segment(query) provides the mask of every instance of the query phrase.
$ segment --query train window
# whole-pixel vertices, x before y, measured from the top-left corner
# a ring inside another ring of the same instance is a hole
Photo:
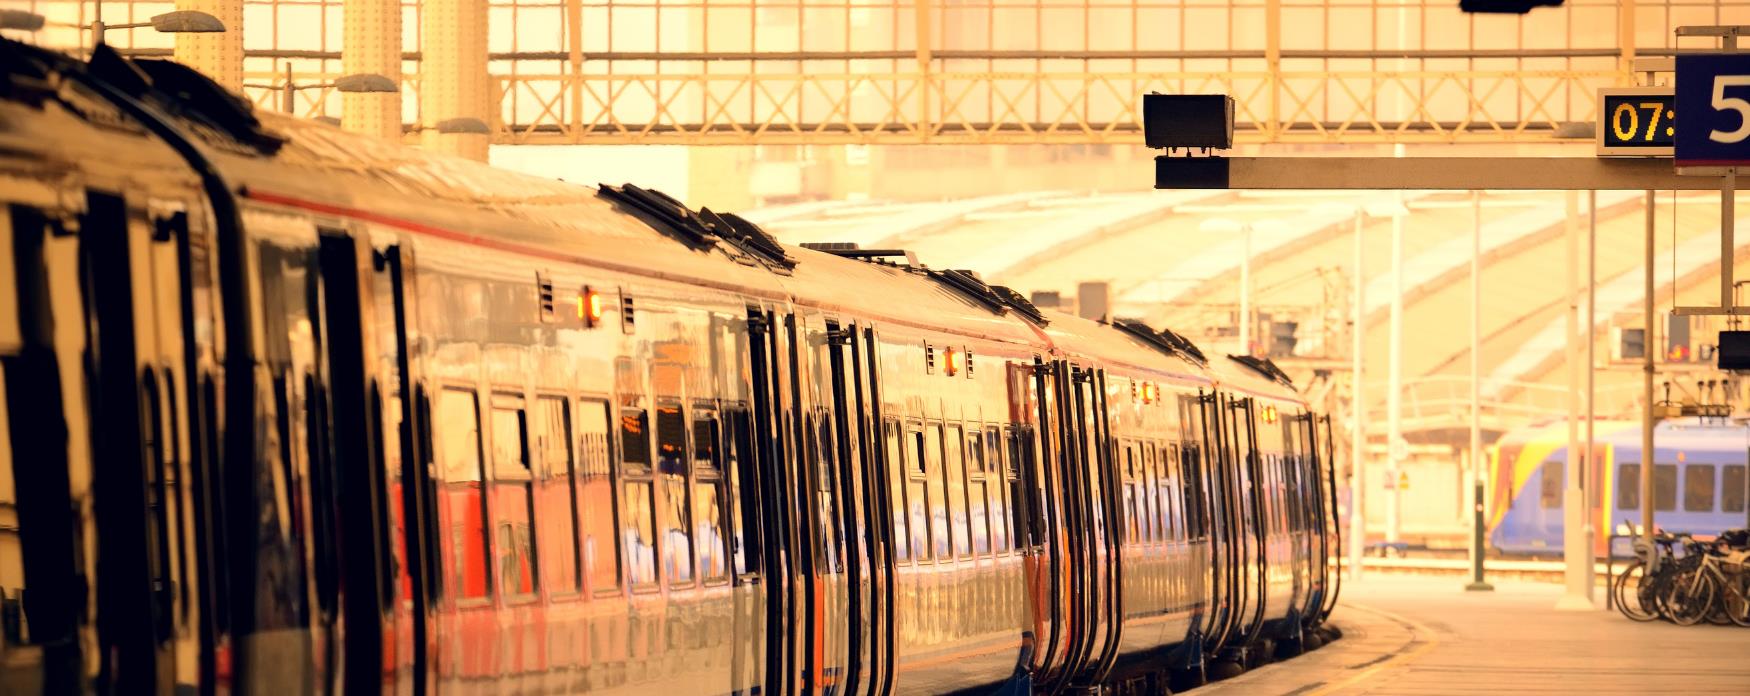
[[[965,557],[971,554],[970,522],[966,503],[967,499],[965,472],[966,465],[963,448],[964,436],[962,426],[955,424],[946,426],[943,444],[945,448],[941,478],[945,481],[947,509],[953,552],[956,557]]]
[[[932,558],[932,546],[930,540],[930,506],[932,502],[928,493],[927,478],[908,476],[906,500],[909,520],[910,548],[917,559],[926,560]],[[910,444],[908,454],[911,463],[907,470],[919,472],[927,470],[927,455],[926,434],[920,430],[908,430],[906,434]],[[939,501],[939,493],[935,499]]]
[[[1158,449],[1159,477],[1157,481],[1163,539],[1172,540],[1180,540],[1179,534],[1183,528],[1183,522],[1175,515],[1174,506],[1175,499],[1173,481],[1177,467],[1173,464],[1178,461],[1176,443]],[[1182,514],[1185,508],[1181,502],[1178,512]]]
[[[1725,512],[1744,512],[1746,507],[1746,465],[1725,465],[1722,471],[1721,509]]]
[[[969,472],[967,485],[968,513],[972,551],[986,556],[992,551],[986,466],[981,434],[976,428],[966,434],[965,451],[967,466]]]
[[[952,553],[952,540],[949,530],[951,515],[945,490],[946,477],[942,449],[942,426],[931,424],[926,427],[925,448],[924,452],[926,469],[931,475],[927,477],[926,494],[929,509],[932,558],[950,558]]]
[[[816,501],[820,530],[818,549],[820,563],[829,572],[842,572],[841,548],[842,544],[841,521],[837,506],[836,445],[832,428],[834,417],[830,411],[819,410],[811,417],[815,444],[816,474]]]
[[[1010,475],[1010,514],[1015,546],[1025,550],[1033,550],[1042,540],[1043,534],[1033,528],[1033,516],[1038,509],[1037,499],[1029,484],[1034,470],[1031,455],[1031,431],[1025,428],[1004,430],[1007,447],[1007,458]]]
[[[432,431],[436,435],[434,453],[447,490],[444,498],[449,510],[449,538],[453,561],[451,586],[461,599],[476,599],[488,597],[491,589],[487,558],[487,540],[484,520],[485,508],[477,399],[472,390],[444,389],[439,394]]]
[[[493,479],[491,509],[499,559],[500,586],[511,596],[529,596],[536,592],[536,560],[533,553],[532,484],[528,441],[526,437],[526,415],[519,396],[494,395],[491,423],[491,460]]]
[[[1677,467],[1673,464],[1660,464],[1656,463],[1654,469],[1654,482],[1655,504],[1656,509],[1660,511],[1672,511],[1676,510],[1677,474]]]
[[[897,561],[909,561],[911,556],[905,501],[905,464],[901,444],[898,422],[892,419],[886,419],[883,424],[883,429],[890,499],[889,503],[893,521],[893,532],[892,541]]]
[[[1180,459],[1181,484],[1180,489],[1185,513],[1186,537],[1190,540],[1203,540],[1208,532],[1206,525],[1207,521],[1204,505],[1204,487],[1199,475],[1197,463],[1200,456],[1200,448],[1192,444],[1186,444],[1180,448]]]
[[[1540,506],[1544,509],[1558,509],[1562,507],[1562,488],[1564,484],[1565,467],[1564,463],[1553,459],[1543,462],[1540,472],[1541,491],[1540,496]]]
[[[661,543],[663,559],[663,572],[671,585],[685,585],[693,581],[693,550],[690,525],[691,510],[690,497],[686,473],[686,429],[684,417],[678,404],[658,405],[656,413],[657,459],[657,482],[664,498],[659,506],[661,525]]]
[[[621,463],[628,474],[644,472],[648,472],[651,462],[648,413],[640,408],[622,408],[620,417]]]
[[[613,481],[609,435],[611,428],[608,404],[603,400],[583,399],[577,403],[576,424],[576,450],[579,462],[578,505],[584,571],[591,592],[618,590],[621,581],[616,498],[616,488]]]
[[[1640,508],[1640,463],[1623,463],[1618,466],[1617,493],[1616,508],[1623,510],[1632,510]]]
[[[1126,441],[1122,443],[1123,459],[1122,480],[1120,484],[1123,499],[1121,511],[1125,518],[1126,542],[1134,542],[1141,539],[1140,520],[1137,511],[1137,489],[1136,485],[1138,465],[1137,449],[1134,444]]]
[[[654,516],[653,483],[649,480],[636,480],[628,476],[622,487],[622,496],[625,506],[623,533],[627,573],[633,588],[650,589],[657,581],[656,570],[656,537]]]
[[[722,460],[732,490],[729,499],[733,507],[730,514],[731,553],[736,574],[757,573],[761,567],[761,530],[758,474],[751,458],[752,436],[750,416],[745,409],[735,408],[725,411],[725,422],[730,436],[723,441]]]
[[[993,426],[985,430],[985,443],[983,448],[986,458],[986,467],[990,474],[986,483],[988,499],[988,515],[991,532],[991,546],[998,554],[1012,550],[1012,517],[1009,511],[1009,482],[1013,480],[1013,463],[1004,461],[1001,431]]]
[[[718,423],[713,412],[697,409],[693,414],[693,459],[694,463],[693,506],[694,540],[698,548],[700,576],[706,581],[719,580],[727,577],[729,565],[724,528],[724,512],[727,506],[723,497],[722,466],[718,459]]]
[[[542,505],[542,521],[548,528],[543,532],[550,551],[545,580],[550,591],[556,593],[576,592],[581,584],[581,565],[577,551],[580,546],[578,531],[579,510],[568,404],[563,397],[539,397],[537,401],[534,435],[543,462],[541,491]]]
[[[1715,508],[1715,466],[1711,464],[1688,464],[1684,468],[1683,507],[1686,512],[1712,512]]]
[[[1142,521],[1141,525],[1145,530],[1145,538],[1152,542],[1161,540],[1161,530],[1158,513],[1158,487],[1156,482],[1157,472],[1155,453],[1156,447],[1150,442],[1143,442],[1140,446],[1140,453],[1142,460],[1141,477],[1137,484],[1139,501],[1138,513]]]

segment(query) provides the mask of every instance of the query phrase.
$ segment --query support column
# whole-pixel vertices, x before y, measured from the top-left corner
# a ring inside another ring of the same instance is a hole
[[[1642,461],[1639,484],[1642,522],[1640,532],[1641,548],[1651,550],[1655,523],[1653,475],[1656,452],[1654,448],[1655,403],[1654,398],[1655,366],[1654,357],[1658,334],[1655,323],[1655,259],[1656,207],[1655,192],[1649,189],[1645,194],[1644,279],[1643,398],[1642,431]],[[1650,565],[1657,558],[1656,554],[1645,559]]]
[[[1486,553],[1484,504],[1485,498],[1485,468],[1488,459],[1482,454],[1480,428],[1480,321],[1481,303],[1480,282],[1481,190],[1472,190],[1472,244],[1470,264],[1471,305],[1470,326],[1470,421],[1468,451],[1473,482],[1472,509],[1472,580],[1465,588],[1469,591],[1489,591],[1494,588],[1484,580],[1484,558]]]
[[[229,90],[241,92],[243,84],[243,31],[243,0],[176,0],[175,9],[205,12],[219,19],[226,26],[226,31],[217,33],[175,33],[174,59],[195,69]]]
[[[344,28],[342,62],[344,74],[379,74],[401,85],[401,5],[395,0],[345,0],[343,7]],[[346,130],[397,141],[401,134],[401,93],[350,93],[343,95],[342,127]]]
[[[1403,378],[1403,253],[1403,236],[1404,214],[1396,214],[1392,220],[1392,258],[1391,279],[1392,295],[1390,307],[1388,383],[1388,455],[1391,465],[1387,473],[1391,479],[1387,484],[1385,541],[1398,542],[1401,530],[1400,491],[1399,486],[1407,448],[1399,444],[1404,441],[1401,425]],[[1401,190],[1397,196],[1401,205],[1402,197]]]
[[[1567,214],[1565,228],[1565,282],[1563,288],[1566,306],[1566,326],[1565,357],[1567,377],[1567,441],[1563,499],[1563,530],[1566,589],[1555,608],[1567,610],[1588,610],[1594,608],[1587,585],[1590,579],[1589,569],[1593,563],[1593,553],[1586,543],[1585,526],[1588,505],[1580,484],[1585,456],[1581,451],[1579,435],[1580,404],[1579,363],[1579,307],[1577,290],[1578,282],[1578,193],[1570,190],[1566,195]]]
[[[490,106],[487,41],[488,10],[486,0],[425,0],[422,14],[422,55],[419,92],[420,106],[421,144],[428,149],[483,162],[488,160],[489,135],[477,133],[440,133],[435,129],[438,123],[451,119],[466,118],[488,123]]]

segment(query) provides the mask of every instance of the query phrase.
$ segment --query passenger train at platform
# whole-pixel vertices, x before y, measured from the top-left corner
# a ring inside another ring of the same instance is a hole
[[[1653,500],[1658,530],[1708,536],[1746,525],[1746,465],[1750,463],[1750,427],[1726,418],[1689,416],[1662,421],[1654,427]],[[1531,555],[1561,555],[1563,546],[1563,499],[1569,453],[1566,421],[1523,428],[1503,435],[1495,447],[1489,479],[1492,493],[1489,521],[1489,545],[1498,552]],[[1602,558],[1608,551],[1618,557],[1632,557],[1632,543],[1627,537],[1637,534],[1641,518],[1642,431],[1640,422],[1601,420],[1594,425],[1595,455],[1585,473],[1589,480],[1602,483],[1589,491],[1588,519],[1594,530],[1612,530],[1595,534],[1593,551]],[[1611,546],[1611,533],[1622,537]]]
[[[1166,692],[1323,644],[1339,587],[1330,425],[1267,360],[1207,356],[1182,336],[1129,322],[1095,322],[1039,309],[969,273],[920,267],[875,250],[780,245],[753,224],[631,185],[591,188],[521,176],[263,113],[174,62],[126,59],[100,45],[89,63],[0,40],[0,303],[0,513],[15,523],[0,528],[0,693],[723,693]]]

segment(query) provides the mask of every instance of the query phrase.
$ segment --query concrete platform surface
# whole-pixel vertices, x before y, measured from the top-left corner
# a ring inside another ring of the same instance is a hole
[[[1663,622],[1637,623],[1603,609],[1603,595],[1598,596],[1598,611],[1556,611],[1554,607],[1563,590],[1560,585],[1522,582],[1497,583],[1495,592],[1465,592],[1462,580],[1438,577],[1373,575],[1358,583],[1344,585],[1339,609],[1333,620],[1346,637],[1317,651],[1190,692],[1199,696],[1222,694],[1314,696],[1328,694],[1750,694],[1750,628],[1704,625],[1681,627]]]

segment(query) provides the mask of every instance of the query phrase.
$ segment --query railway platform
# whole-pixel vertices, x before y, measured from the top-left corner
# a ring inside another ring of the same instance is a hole
[[[1637,623],[1601,608],[1593,612],[1558,611],[1553,608],[1562,591],[1561,585],[1526,582],[1497,583],[1494,593],[1465,592],[1460,581],[1445,577],[1376,575],[1343,587],[1342,601],[1332,620],[1345,634],[1326,648],[1193,691],[1197,696],[1230,694],[1311,696],[1323,694],[1627,694],[1631,693],[1750,694],[1750,629],[1704,625],[1681,627],[1663,622]]]

